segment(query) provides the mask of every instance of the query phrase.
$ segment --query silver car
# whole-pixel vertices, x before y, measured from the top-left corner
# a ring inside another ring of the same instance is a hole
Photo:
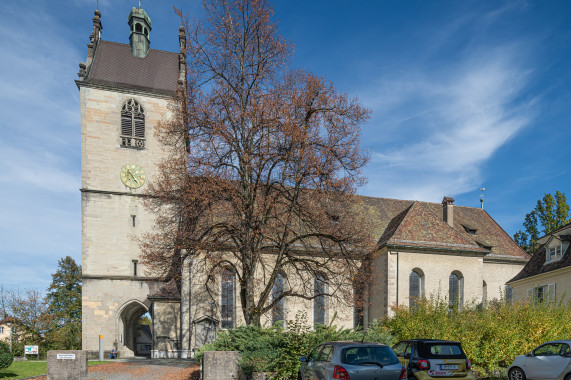
[[[406,370],[399,361],[396,355],[389,346],[377,343],[340,341],[342,342],[327,342],[315,347],[307,357],[300,357],[301,364],[297,380],[328,380],[332,379],[353,380],[397,380],[406,379]]]
[[[525,355],[517,356],[511,365],[508,370],[508,379],[513,380],[571,380],[571,340],[560,340],[545,343]]]

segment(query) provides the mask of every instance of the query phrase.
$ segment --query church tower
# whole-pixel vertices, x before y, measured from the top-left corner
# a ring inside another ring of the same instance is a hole
[[[77,84],[80,93],[82,182],[81,189],[82,256],[82,277],[83,349],[96,357],[99,344],[99,336],[103,336],[104,350],[109,351],[116,346],[122,357],[147,356],[160,351],[166,356],[184,357],[188,352],[188,345],[181,336],[183,326],[176,320],[177,329],[165,329],[160,337],[143,330],[138,325],[139,318],[147,313],[154,317],[158,311],[154,309],[148,294],[158,294],[165,302],[180,303],[180,294],[164,292],[164,283],[147,276],[138,259],[140,251],[137,239],[153,228],[154,218],[142,205],[149,183],[157,175],[157,166],[164,154],[161,146],[154,135],[158,122],[169,119],[168,106],[185,78],[186,68],[183,48],[186,44],[184,29],[180,29],[181,52],[170,52],[150,49],[151,19],[140,6],[132,8],[129,17],[129,44],[102,40],[102,14],[96,9],[85,62],[79,64]]]

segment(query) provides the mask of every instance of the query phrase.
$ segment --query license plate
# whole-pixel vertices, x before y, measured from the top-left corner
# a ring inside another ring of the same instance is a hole
[[[443,370],[458,370],[458,365],[440,365],[440,369]]]

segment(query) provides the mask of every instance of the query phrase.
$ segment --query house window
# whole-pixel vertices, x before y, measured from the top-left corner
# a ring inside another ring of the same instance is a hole
[[[455,271],[450,274],[449,279],[449,301],[450,309],[457,305],[461,305],[463,301],[463,277],[461,273],[457,271]]]
[[[0,326],[0,334],[3,334],[4,332],[4,327],[2,326]]]
[[[272,323],[273,325],[279,322],[282,322],[282,327],[285,319],[284,308],[284,298],[279,299],[284,292],[284,278],[282,274],[278,274],[273,286],[272,291],[272,300],[274,301],[278,299],[277,303],[273,306],[272,311]]]
[[[423,296],[423,292],[424,276],[420,269],[414,269],[409,276],[409,308],[413,309],[416,305],[419,299]]]
[[[134,99],[129,99],[123,105],[121,113],[121,146],[129,148],[143,149],[145,146],[145,119],[143,107]]]
[[[235,289],[235,275],[234,271],[229,268],[225,268],[221,275],[221,328],[227,329],[234,328],[234,311]]]
[[[547,253],[546,262],[555,261],[561,259],[562,255],[562,243],[558,245],[553,247],[551,247],[547,249]]]
[[[321,275],[315,276],[314,285],[314,327],[318,324],[324,325],[326,322],[325,318],[326,314],[326,295],[325,297],[326,289],[326,285],[325,278]]]
[[[544,285],[533,288],[527,290],[528,299],[541,303],[541,302],[555,299],[556,295],[555,283]]]

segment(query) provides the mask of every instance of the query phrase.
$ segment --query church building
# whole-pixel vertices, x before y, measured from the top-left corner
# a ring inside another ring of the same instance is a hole
[[[80,99],[82,179],[81,192],[83,349],[96,356],[101,335],[106,352],[117,346],[120,356],[190,357],[196,349],[213,338],[220,329],[232,328],[243,323],[235,276],[229,275],[220,279],[219,302],[205,302],[195,296],[201,292],[200,272],[189,263],[184,266],[181,284],[163,282],[148,276],[139,261],[140,252],[137,237],[153,229],[154,217],[142,204],[148,184],[156,176],[159,162],[166,152],[154,135],[157,124],[170,118],[169,103],[186,82],[185,28],[179,29],[180,52],[170,52],[151,49],[151,19],[142,8],[132,7],[128,20],[129,43],[103,41],[101,13],[96,10],[85,63],[80,63],[77,84]],[[322,297],[304,301],[288,300],[280,305],[281,311],[264,319],[264,323],[271,324],[277,316],[285,321],[293,319],[299,310],[306,310],[311,323],[330,323],[335,313],[337,325],[349,328],[359,325],[367,326],[372,320],[391,314],[391,305],[413,305],[417,298],[439,293],[453,303],[474,302],[485,304],[487,300],[503,297],[506,282],[518,274],[530,258],[483,209],[453,205],[455,200],[447,196],[439,203],[364,197],[378,241],[372,256],[372,272],[363,308],[330,303]],[[141,329],[138,320],[147,313],[152,317],[153,329]],[[313,287],[324,286],[316,280]]]

